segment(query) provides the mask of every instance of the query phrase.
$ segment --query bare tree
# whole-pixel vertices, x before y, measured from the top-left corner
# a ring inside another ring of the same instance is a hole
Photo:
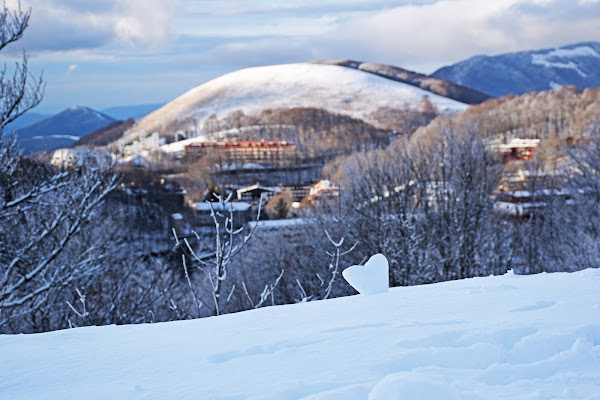
[[[559,222],[563,236],[567,236],[558,250],[564,257],[566,269],[586,268],[591,267],[597,269],[600,263],[600,118],[591,129],[586,141],[582,145],[570,147],[567,151],[567,164],[564,184],[570,195],[570,205],[560,207],[556,214],[563,220]]]
[[[0,331],[44,330],[48,325],[34,320],[39,316],[43,320],[58,307],[68,307],[59,297],[62,290],[81,277],[95,275],[108,266],[104,260],[107,237],[88,235],[86,229],[95,218],[97,210],[108,194],[116,188],[118,178],[102,166],[84,167],[71,170],[60,170],[40,160],[20,157],[15,137],[4,132],[6,125],[37,105],[42,100],[44,85],[42,79],[34,79],[29,72],[26,53],[22,62],[16,64],[14,75],[9,76],[6,66],[0,73]],[[20,39],[28,25],[31,10],[23,11],[19,2],[17,9],[9,9],[4,2],[0,15],[0,50]]]
[[[97,209],[109,193],[117,187],[117,177],[100,168],[81,168],[77,170],[61,171],[42,163],[21,160],[5,147],[6,141],[1,141],[0,146],[0,178],[2,195],[0,202],[0,327],[17,318],[34,313],[49,305],[55,293],[83,275],[94,275],[107,266],[103,261],[103,255],[106,250],[106,237],[99,236],[82,246],[86,228],[95,219]]]
[[[310,301],[326,299],[339,295],[340,291],[338,285],[342,269],[352,264],[344,262],[348,255],[354,251],[358,244],[358,239],[346,231],[350,225],[347,220],[351,218],[351,206],[341,187],[333,184],[332,191],[318,199],[305,213],[301,227],[303,231],[300,239],[313,248],[314,254],[323,254],[325,262],[320,257],[312,260],[310,264],[305,266],[303,275],[298,273],[297,284],[301,297],[295,301]],[[316,282],[311,273],[316,277]]]
[[[246,226],[245,221],[237,222],[235,209],[236,203],[231,201],[231,192],[228,196],[213,194],[217,202],[207,202],[214,225],[214,231],[203,237],[195,232],[196,242],[193,246],[188,240],[184,239],[185,249],[189,252],[188,256],[184,255],[182,261],[186,279],[197,309],[197,316],[201,316],[201,308],[205,306],[209,309],[211,315],[218,315],[250,308],[256,308],[266,305],[269,299],[271,304],[275,304],[273,294],[283,274],[283,269],[274,282],[265,284],[257,300],[254,300],[244,280],[239,278],[231,269],[233,260],[238,256],[252,237],[257,226],[255,222],[251,227]],[[190,269],[193,265],[202,275],[200,281],[208,285],[208,291],[205,285],[196,286],[192,281]],[[256,222],[259,220],[261,211],[261,202],[257,213]],[[188,260],[193,263],[188,266]],[[247,302],[246,307],[241,303]],[[239,293],[236,296],[236,287]]]
[[[0,129],[4,129],[7,125],[26,112],[39,104],[42,100],[45,86],[41,75],[37,78],[33,77],[29,71],[27,54],[23,51],[22,60],[15,63],[14,72],[10,73],[5,64],[0,73]],[[9,45],[21,39],[28,26],[32,9],[22,10],[20,0],[16,9],[9,9],[4,0],[0,15],[0,51]]]
[[[428,141],[412,141],[399,139],[384,151],[370,152],[351,157],[344,166],[345,190],[350,196],[353,209],[349,231],[355,233],[360,242],[356,253],[365,255],[383,252],[390,261],[390,280],[393,285],[405,285],[466,277],[488,273],[497,266],[498,258],[490,257],[490,252],[501,251],[501,247],[487,246],[488,240],[496,234],[491,218],[492,194],[497,186],[500,173],[498,162],[472,126],[453,127],[448,125]]]

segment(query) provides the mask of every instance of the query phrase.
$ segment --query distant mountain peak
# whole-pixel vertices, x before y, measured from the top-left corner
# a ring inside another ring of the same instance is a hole
[[[431,75],[496,96],[502,96],[510,94],[522,94],[528,92],[555,89],[562,86],[573,85],[580,88],[596,87],[600,86],[600,42],[582,42],[559,47],[509,53],[492,56],[479,55],[440,69]]]
[[[428,91],[435,94],[439,95],[468,104],[478,104],[490,99],[488,95],[468,87],[461,86],[449,81],[407,70],[399,67],[369,62],[365,62],[343,59],[345,60],[334,60],[314,61],[311,63],[330,65],[335,65],[355,69],[395,81],[408,84]]]
[[[86,135],[115,121],[114,118],[85,106],[75,106],[64,110],[57,114],[44,119],[17,131],[20,142],[27,153],[31,153],[42,150],[50,151],[62,147],[70,147],[78,138]]]

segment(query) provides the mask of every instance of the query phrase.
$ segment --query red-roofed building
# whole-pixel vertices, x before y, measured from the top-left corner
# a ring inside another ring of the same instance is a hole
[[[185,147],[186,156],[193,156],[200,157],[210,152],[220,152],[226,158],[228,162],[253,162],[263,164],[267,164],[278,161],[289,159],[295,155],[296,146],[292,142],[284,140],[266,140],[241,141],[198,142],[190,144]]]

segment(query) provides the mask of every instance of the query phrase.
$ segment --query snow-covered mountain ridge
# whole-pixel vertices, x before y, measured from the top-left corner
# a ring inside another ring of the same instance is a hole
[[[43,334],[0,336],[0,399],[63,399],[67,398],[112,399],[368,399],[464,399],[598,399],[600,373],[600,270],[589,269],[579,272],[517,276],[509,272],[503,276],[468,279],[421,286],[395,288],[386,293],[368,296],[362,295],[301,304],[274,307],[198,320],[145,325],[80,328]]]
[[[358,118],[377,125],[377,120],[372,116],[380,108],[417,109],[421,106],[423,96],[427,96],[434,106],[443,112],[452,112],[466,109],[466,105],[411,85],[394,81],[366,72],[334,65],[326,65],[307,63],[277,65],[244,69],[222,76],[193,89],[140,120],[130,131],[126,138],[134,138],[142,131],[149,134],[157,131],[161,132],[165,127],[177,121],[193,120],[196,125],[201,126],[204,120],[213,114],[221,118],[239,109],[247,115],[256,114],[264,110],[301,107],[323,109],[329,112]]]
[[[400,82],[409,84],[442,96],[453,99],[466,104],[479,104],[489,99],[490,96],[470,88],[458,85],[449,81],[411,71],[394,66],[382,64],[349,60],[326,60],[324,61],[314,61],[315,63],[320,64],[336,65],[359,70],[370,73],[389,79]]]
[[[42,150],[51,151],[61,147],[70,147],[81,137],[107,125],[116,120],[107,115],[87,107],[81,106],[73,106],[55,115],[48,117],[33,124],[17,131],[18,137],[21,144],[27,153],[34,153]]]
[[[467,86],[494,96],[503,96],[509,94],[519,94],[550,89],[555,89],[561,86],[573,85],[582,88],[594,88],[600,86],[600,42],[586,42],[555,48],[527,51],[503,54],[494,56],[476,56],[449,66],[441,68],[431,75],[462,85]]]

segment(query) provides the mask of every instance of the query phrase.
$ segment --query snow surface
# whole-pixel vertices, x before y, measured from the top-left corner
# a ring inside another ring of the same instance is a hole
[[[560,84],[553,81],[550,81],[549,86],[549,88],[553,90],[557,90],[563,87],[564,86]]]
[[[560,48],[544,53],[540,53],[532,54],[532,64],[541,65],[547,68],[551,68],[572,69],[582,77],[586,79],[587,75],[578,66],[575,62],[571,60],[572,58],[591,57],[600,58],[600,54],[590,46],[582,46],[569,49]],[[550,87],[556,89],[551,84],[558,85],[554,82],[551,82]]]
[[[369,73],[339,66],[304,63],[296,64],[276,65],[244,69],[225,75],[199,86],[191,90],[140,120],[131,132],[134,137],[137,132],[155,132],[171,121],[184,119],[189,117],[197,119],[200,123],[212,114],[222,117],[236,110],[241,110],[247,115],[253,115],[263,110],[299,107],[312,107],[321,108],[331,112],[369,120],[368,116],[382,107],[402,108],[407,106],[412,109],[420,107],[422,96],[426,95],[441,112],[454,112],[466,109],[467,105],[432,93],[410,85],[394,81]]]
[[[600,58],[600,54],[593,48],[589,46],[580,46],[573,48],[560,48],[554,49],[547,54],[548,57],[566,58],[581,57],[591,57]]]
[[[204,142],[209,141],[208,137],[204,135],[197,137],[186,139],[171,143],[162,145],[160,146],[160,150],[167,153],[184,153],[186,146],[196,143],[200,143]]]
[[[43,334],[0,336],[0,399],[305,399],[349,400],[358,399],[455,399],[469,400],[494,399],[600,399],[600,270],[589,269],[580,272],[517,276],[511,273],[496,277],[477,278],[415,287],[392,288],[388,293],[366,296],[360,295],[330,300],[269,308],[199,320],[144,325],[80,328]]]
[[[80,136],[68,135],[48,135],[46,136],[34,136],[33,139],[39,140],[50,139],[48,138],[57,139],[67,139],[75,141],[77,141],[82,138]]]

